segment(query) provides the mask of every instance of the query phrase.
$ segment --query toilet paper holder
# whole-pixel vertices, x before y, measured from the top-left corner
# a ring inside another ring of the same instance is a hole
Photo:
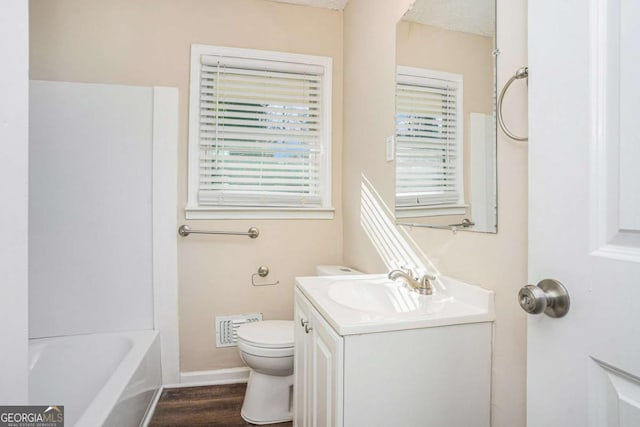
[[[279,284],[279,280],[273,283],[266,283],[260,284],[255,282],[256,275],[257,276],[262,277],[266,277],[269,273],[269,267],[265,265],[261,265],[258,269],[257,273],[253,273],[251,279],[252,285],[255,286],[271,286]]]

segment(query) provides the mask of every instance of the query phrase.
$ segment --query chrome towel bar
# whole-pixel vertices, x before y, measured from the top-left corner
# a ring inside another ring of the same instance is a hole
[[[253,239],[257,238],[259,235],[259,229],[255,227],[251,227],[247,232],[219,231],[192,230],[188,225],[181,225],[178,230],[178,234],[183,237],[187,237],[191,234],[205,234],[224,235],[228,235],[247,236]]]
[[[461,221],[461,223],[445,225],[422,224],[420,223],[397,223],[397,225],[412,227],[420,227],[425,228],[440,229],[451,230],[455,232],[457,228],[467,228],[471,227],[475,225],[475,223],[466,218]]]
[[[507,136],[516,141],[528,141],[528,136],[522,137],[518,136],[512,133],[506,126],[503,119],[502,108],[504,95],[512,83],[516,80],[522,79],[524,78],[528,79],[528,67],[520,67],[516,72],[507,82],[504,86],[500,93],[497,104],[497,116],[498,122],[501,128]]]

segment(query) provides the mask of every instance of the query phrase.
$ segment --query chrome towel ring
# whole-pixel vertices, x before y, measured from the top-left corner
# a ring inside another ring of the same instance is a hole
[[[507,136],[514,140],[519,141],[527,141],[529,137],[521,137],[514,134],[507,128],[503,120],[502,110],[503,100],[505,94],[507,90],[514,81],[519,79],[528,78],[528,67],[523,67],[518,69],[514,75],[510,78],[504,86],[500,94],[498,99],[497,114],[498,122],[501,128]]]

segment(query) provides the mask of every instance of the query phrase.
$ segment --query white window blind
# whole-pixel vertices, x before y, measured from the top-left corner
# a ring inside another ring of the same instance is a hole
[[[396,93],[396,206],[402,208],[456,205],[461,202],[462,181],[461,168],[462,141],[461,134],[462,100],[460,94],[462,82],[456,78],[452,79],[425,77],[418,73],[404,74],[399,72],[397,76]]]
[[[322,207],[326,202],[328,179],[326,148],[328,137],[325,133],[326,111],[323,107],[324,79],[325,68],[319,65],[217,55],[200,55],[199,117],[198,130],[199,152],[199,178],[197,196],[199,205],[262,207]]]

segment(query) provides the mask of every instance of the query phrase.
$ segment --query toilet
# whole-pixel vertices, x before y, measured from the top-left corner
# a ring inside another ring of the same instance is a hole
[[[277,320],[267,320],[244,324],[237,330],[237,342],[241,358],[250,368],[250,373],[241,413],[242,418],[246,421],[255,424],[266,424],[290,421],[293,417],[292,409],[293,387],[293,321]]]
[[[291,421],[293,417],[292,407],[293,397],[293,371],[294,331],[293,320],[267,320],[245,324],[237,329],[237,343],[241,358],[250,367],[250,373],[241,413],[242,418],[249,423],[258,424],[267,424]],[[363,274],[346,266],[330,265],[316,266],[316,275],[330,275]]]

